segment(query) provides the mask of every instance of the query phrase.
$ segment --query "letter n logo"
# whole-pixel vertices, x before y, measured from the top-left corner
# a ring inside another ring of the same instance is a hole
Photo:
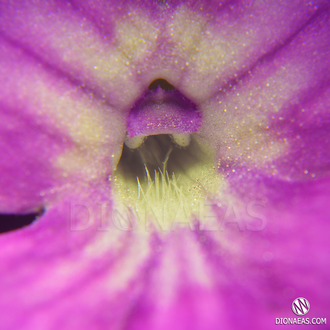
[[[310,305],[306,298],[299,297],[294,300],[292,304],[292,310],[295,315],[300,316],[307,314],[310,309]]]

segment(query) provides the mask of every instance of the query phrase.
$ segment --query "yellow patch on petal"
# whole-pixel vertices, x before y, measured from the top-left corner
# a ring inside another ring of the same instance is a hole
[[[137,61],[145,60],[147,56],[151,54],[156,49],[158,36],[159,32],[155,25],[146,15],[141,12],[135,11],[131,12],[117,23],[115,28],[118,45],[118,49],[123,53],[126,58],[126,64],[129,65],[131,60],[133,65]]]
[[[173,20],[169,27],[170,27],[170,32],[171,38],[176,45],[175,51],[176,53],[186,57],[198,51],[204,29],[207,23],[205,17],[203,17],[189,8],[185,6],[180,6],[173,16]]]

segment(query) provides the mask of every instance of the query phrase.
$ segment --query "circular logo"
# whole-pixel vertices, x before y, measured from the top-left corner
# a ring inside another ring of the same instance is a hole
[[[294,314],[298,316],[302,316],[308,313],[310,309],[310,305],[307,299],[300,297],[294,300],[292,304],[292,310]]]

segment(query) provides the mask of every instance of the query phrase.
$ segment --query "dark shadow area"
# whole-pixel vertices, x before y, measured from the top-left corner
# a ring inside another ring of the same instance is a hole
[[[29,225],[41,216],[44,212],[42,209],[40,212],[31,213],[27,214],[0,214],[0,234],[16,230],[24,227]]]
[[[159,87],[166,91],[170,91],[175,90],[175,87],[169,83],[164,79],[157,79],[152,82],[151,83],[148,88],[150,90],[154,90],[158,88]]]
[[[145,165],[153,178],[154,176],[154,171],[159,169],[163,171],[163,164],[167,156],[169,156],[166,166],[166,169],[170,174],[174,172],[177,175],[185,172],[188,168],[196,163],[201,162],[205,159],[205,154],[198,143],[193,138],[191,141],[189,146],[185,148],[180,147],[173,143],[170,135],[157,135],[149,136],[139,148],[133,150],[129,148],[124,144],[121,158],[117,167],[117,171],[124,175],[128,179],[135,179],[137,177],[142,181],[146,178]]]

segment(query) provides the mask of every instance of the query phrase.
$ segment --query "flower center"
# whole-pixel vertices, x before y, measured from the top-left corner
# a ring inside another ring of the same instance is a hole
[[[199,220],[205,209],[205,201],[218,194],[222,181],[215,166],[213,154],[205,144],[199,141],[198,130],[202,122],[202,117],[196,105],[191,102],[171,85],[164,80],[159,79],[150,84],[148,92],[137,102],[128,115],[127,124],[127,136],[121,158],[112,177],[115,192],[116,208],[121,208],[123,213],[133,215],[136,224],[147,226],[152,223],[162,230],[172,230],[178,222],[190,224],[194,213]]]

